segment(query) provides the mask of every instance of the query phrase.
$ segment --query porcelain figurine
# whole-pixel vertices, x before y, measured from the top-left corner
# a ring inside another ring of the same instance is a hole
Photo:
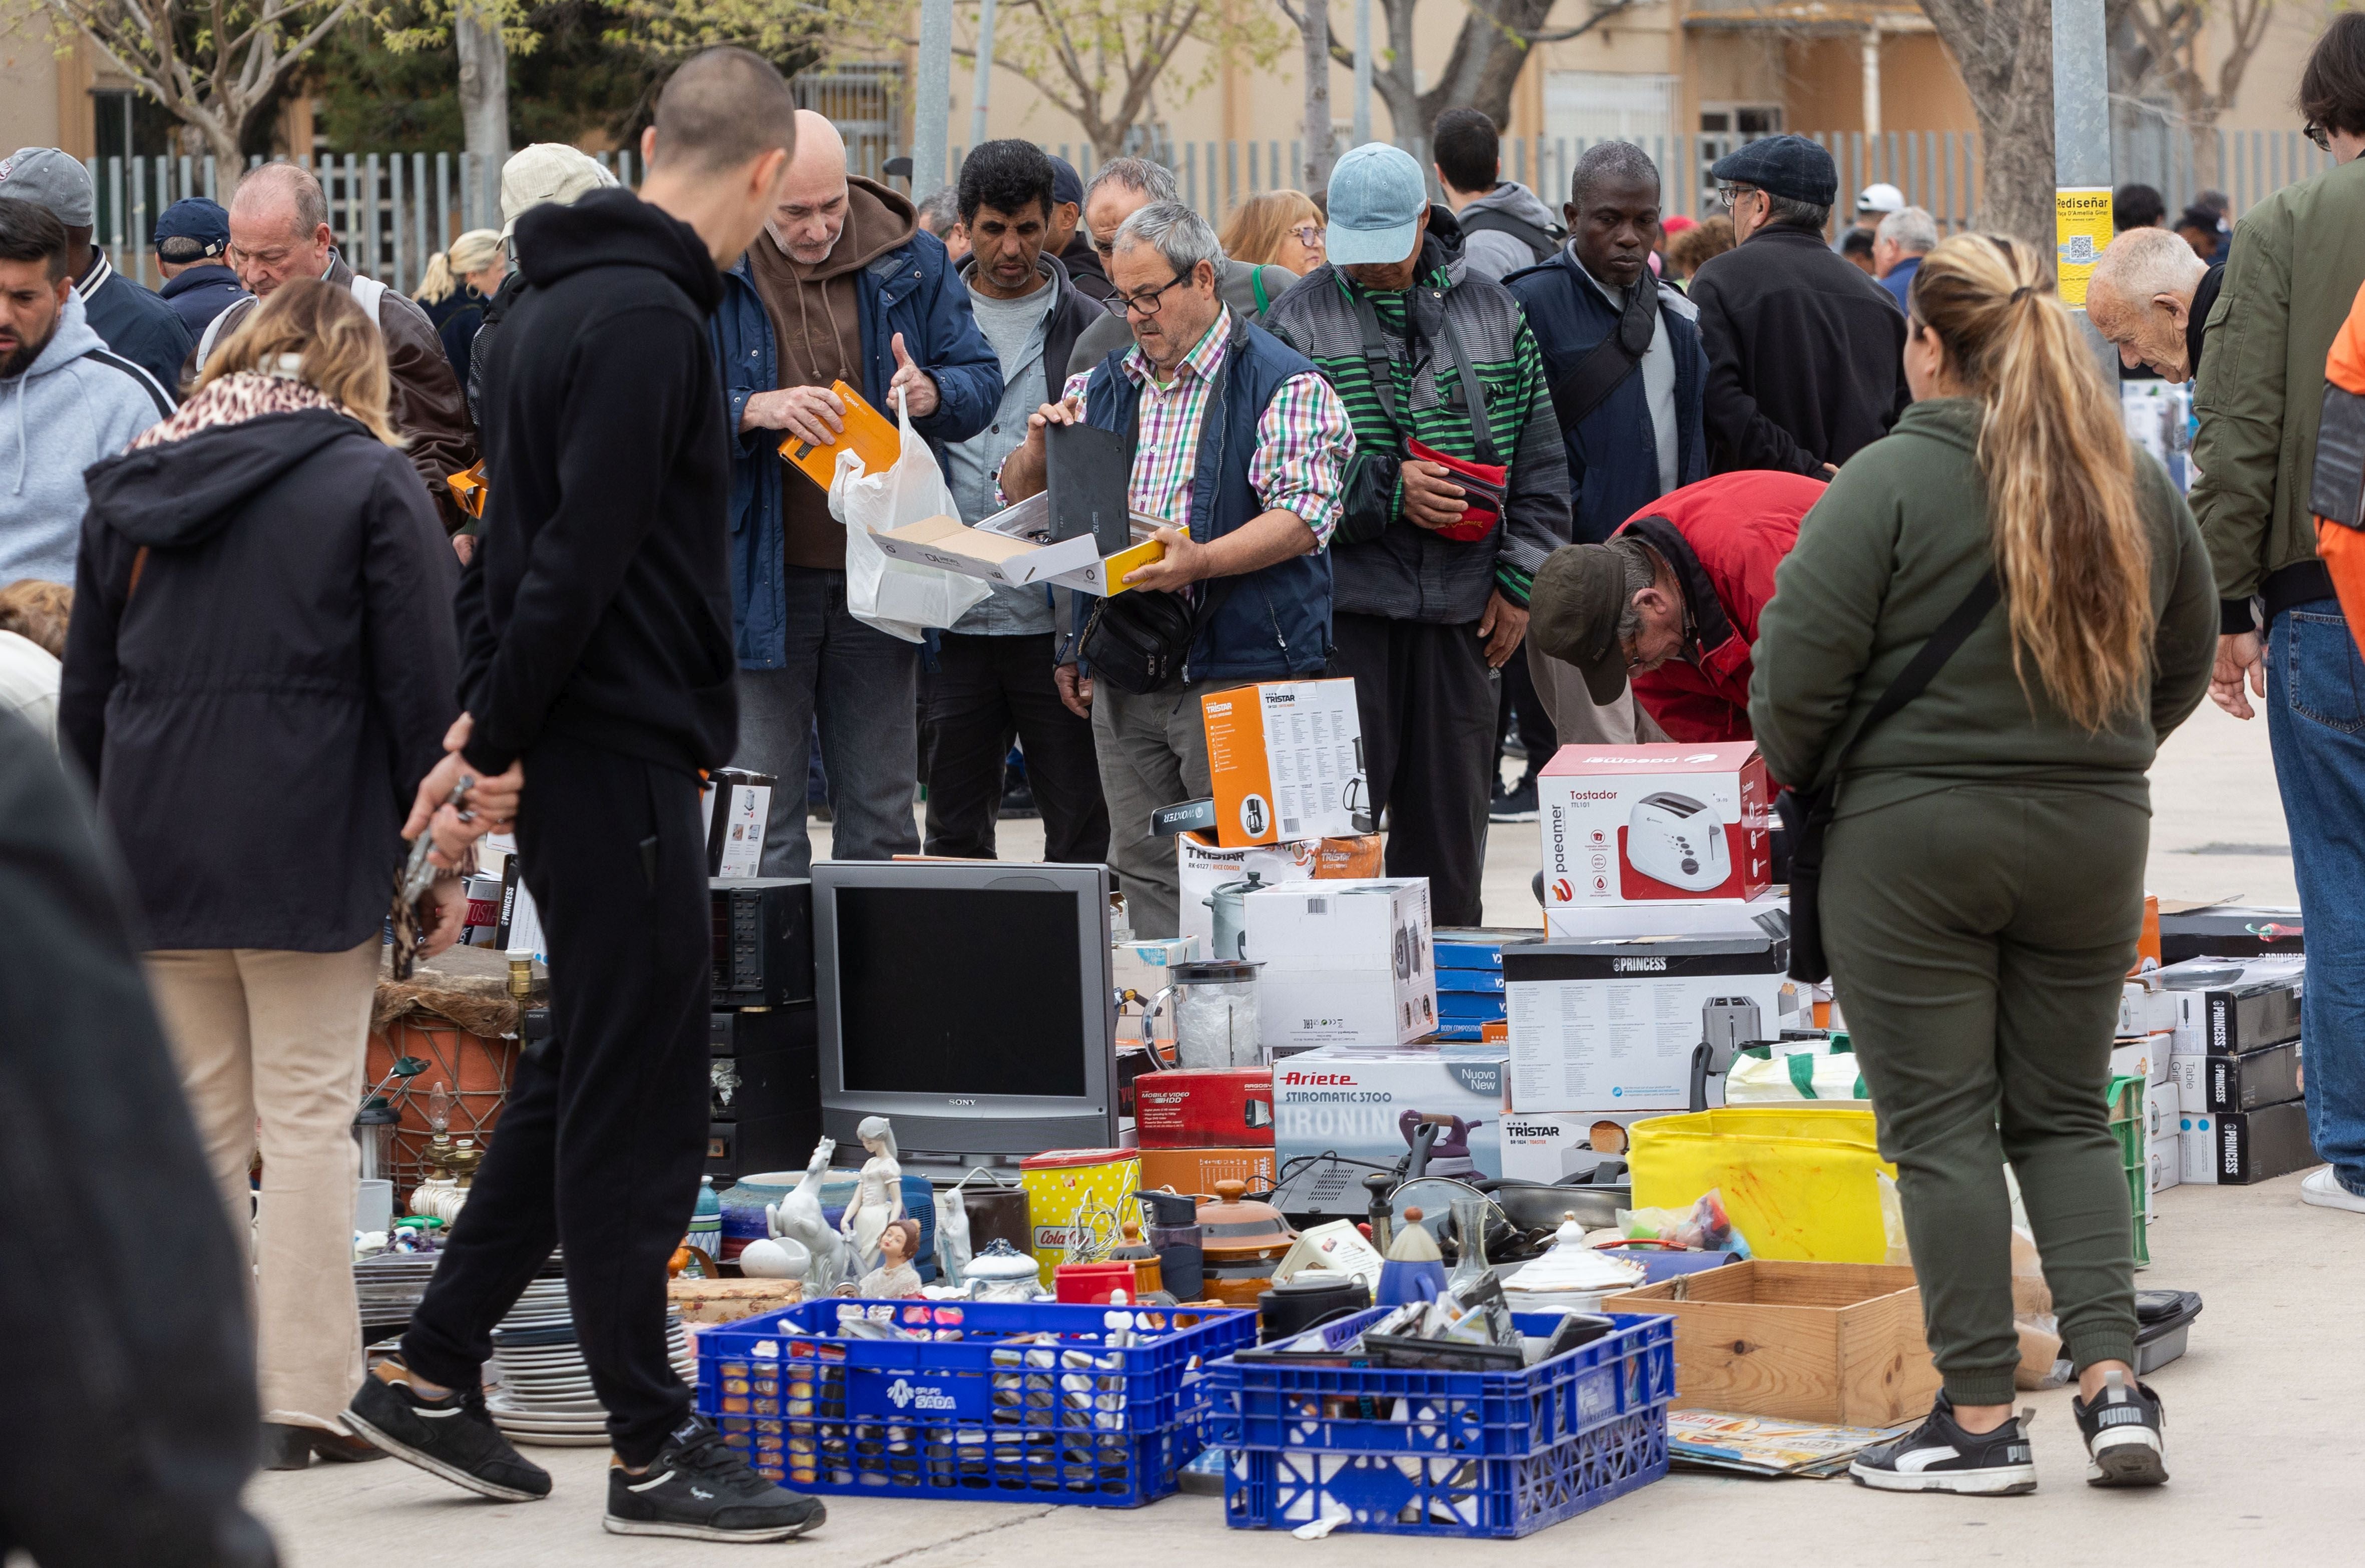
[[[1406,1223],[1396,1231],[1381,1272],[1376,1305],[1397,1305],[1437,1299],[1445,1286],[1447,1276],[1438,1242],[1421,1224],[1422,1211],[1415,1206],[1406,1211]]]
[[[923,1285],[913,1261],[919,1249],[921,1228],[917,1220],[899,1217],[887,1225],[880,1234],[880,1265],[865,1275],[860,1283],[860,1296],[869,1299],[894,1299],[920,1296]]]
[[[938,1283],[949,1287],[960,1287],[972,1255],[972,1238],[962,1189],[958,1186],[935,1193],[936,1226],[935,1255],[939,1275]]]
[[[888,1225],[903,1218],[899,1153],[891,1126],[885,1116],[870,1116],[858,1123],[857,1133],[869,1157],[861,1168],[855,1193],[844,1209],[837,1230],[849,1248],[845,1268],[849,1276],[880,1268],[880,1243]]]
[[[826,1294],[847,1274],[845,1242],[825,1220],[819,1196],[836,1147],[834,1140],[824,1137],[816,1146],[805,1173],[798,1186],[778,1204],[767,1205],[768,1226],[773,1238],[792,1239],[806,1248],[810,1262],[805,1284],[812,1294]]]
[[[752,1240],[736,1259],[742,1273],[745,1277],[805,1281],[812,1272],[814,1260],[811,1250],[795,1238],[783,1236]]]

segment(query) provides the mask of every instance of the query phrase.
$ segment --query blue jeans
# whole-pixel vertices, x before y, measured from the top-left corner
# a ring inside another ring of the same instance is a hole
[[[2365,665],[2336,599],[2305,603],[2276,615],[2270,633],[2267,712],[2273,756],[2289,832],[2306,933],[2308,969],[2303,1001],[2306,1101],[2312,1141],[2347,1190],[2365,1195]]]
[[[833,857],[839,859],[880,860],[920,851],[914,807],[918,768],[917,696],[918,647],[862,623],[846,610],[846,576],[842,571],[783,567],[787,665],[777,670],[739,670],[740,740],[734,765],[779,778],[761,862],[765,877],[809,876],[812,851],[800,781],[806,780],[816,726],[833,810]]]

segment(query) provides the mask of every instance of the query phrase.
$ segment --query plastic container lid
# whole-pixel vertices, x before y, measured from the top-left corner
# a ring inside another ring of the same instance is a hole
[[[1038,1170],[1113,1163],[1123,1160],[1138,1159],[1138,1150],[1121,1148],[1049,1150],[1025,1158],[1020,1163],[1021,1170]]]

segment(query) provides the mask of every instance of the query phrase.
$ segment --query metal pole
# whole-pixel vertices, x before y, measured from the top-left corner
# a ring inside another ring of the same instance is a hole
[[[993,53],[996,0],[979,0],[979,11],[970,141],[972,148],[988,140],[988,111]]]
[[[1360,147],[1372,140],[1372,111],[1373,57],[1372,36],[1372,0],[1356,0],[1352,120],[1354,143]]]
[[[2060,297],[2084,319],[2086,281],[2097,254],[2112,239],[2110,193],[2112,172],[2104,0],[2054,0],[2052,10],[2057,184],[2056,222]],[[2110,386],[2116,387],[2118,365],[2116,353],[2087,322],[2087,336]]]
[[[925,200],[945,185],[950,94],[953,0],[922,0],[918,49],[912,194],[914,200]]]

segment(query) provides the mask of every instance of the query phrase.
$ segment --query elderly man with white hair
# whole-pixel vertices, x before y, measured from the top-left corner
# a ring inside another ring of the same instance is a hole
[[[913,806],[918,773],[917,686],[921,648],[857,620],[847,610],[846,526],[831,515],[826,491],[775,455],[786,437],[828,447],[845,428],[846,403],[831,387],[841,381],[891,421],[900,398],[917,432],[948,472],[947,450],[992,423],[1003,393],[1000,361],[976,324],[969,292],[939,239],[920,227],[913,202],[885,185],[848,173],[845,143],[827,118],[801,109],[790,173],[770,219],[726,279],[712,329],[735,437],[732,515],[734,617],[741,719],[736,766],[776,777],[800,800],[816,723],[834,813],[832,853],[838,859],[881,860],[920,849]],[[796,803],[774,814],[761,859],[764,876],[805,876],[812,856],[804,812]]]
[[[1925,209],[1908,206],[1886,214],[1876,227],[1873,254],[1875,277],[1903,308],[1908,306],[1908,292],[1923,255],[1935,247],[1939,238],[1934,217]]]
[[[2123,364],[2130,370],[2146,367],[2169,381],[2182,382],[2197,376],[2203,350],[2207,319],[2223,282],[2225,265],[2206,263],[2172,230],[2149,227],[2121,233],[2103,252],[2088,281],[2087,311],[2093,327],[2118,349]]]

